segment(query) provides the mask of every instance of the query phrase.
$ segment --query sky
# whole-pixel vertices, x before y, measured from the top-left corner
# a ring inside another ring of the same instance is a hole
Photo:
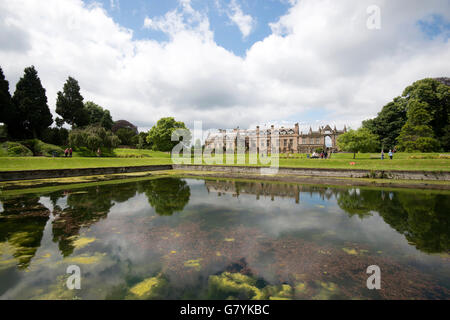
[[[356,128],[366,119],[376,116],[382,107],[415,81],[423,78],[450,76],[450,0],[217,0],[83,0],[0,0],[0,65],[10,83],[11,94],[27,66],[34,65],[46,90],[50,108],[54,114],[57,93],[70,75],[79,81],[85,101],[92,101],[110,110],[114,120],[125,119],[139,126],[141,131],[147,130],[163,117],[172,116],[192,128],[195,121],[203,121],[203,129],[220,128],[247,128],[266,125],[289,126],[299,122],[303,131],[327,124],[341,128],[345,125]],[[374,4],[380,11],[373,11]]]

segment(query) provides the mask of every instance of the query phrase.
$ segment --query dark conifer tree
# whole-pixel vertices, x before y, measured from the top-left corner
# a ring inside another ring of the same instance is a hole
[[[0,123],[7,123],[7,115],[12,109],[12,102],[11,95],[9,91],[9,83],[5,78],[2,68],[0,66]]]
[[[24,75],[19,81],[16,86],[16,89],[12,99],[16,113],[12,115],[11,124],[8,123],[8,127],[13,131],[14,137],[18,138],[27,137],[40,138],[43,131],[53,123],[52,115],[47,104],[46,90],[44,89],[34,66],[32,66],[25,69]]]
[[[85,107],[83,102],[84,98],[82,96],[80,92],[80,87],[77,80],[71,77],[70,76],[64,85],[63,92],[58,92],[57,97],[56,108],[56,112],[61,116],[64,121],[73,127],[81,127],[85,126],[89,124],[89,114]]]

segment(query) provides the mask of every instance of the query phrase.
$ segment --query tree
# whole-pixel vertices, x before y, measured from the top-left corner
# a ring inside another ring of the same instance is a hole
[[[363,122],[363,127],[367,129],[372,133],[380,137],[382,149],[394,149],[396,145],[398,137],[407,120],[407,115],[406,108],[407,100],[401,97],[397,97],[391,102],[384,106],[382,110],[377,117]]]
[[[431,128],[438,143],[431,142],[435,149],[431,149],[431,151],[438,151],[441,145],[446,151],[450,150],[450,146],[446,137],[449,133],[450,117],[450,87],[435,79],[431,79],[427,78],[416,82],[405,89],[403,95],[409,102],[415,100],[426,104],[426,109],[431,117],[431,119],[428,123]],[[408,113],[408,118],[413,113]]]
[[[350,130],[346,133],[340,136],[339,137],[337,143],[339,148],[344,151],[354,152],[354,160],[356,157],[356,152],[374,152],[379,146],[379,138],[375,135],[370,132],[367,128],[361,128],[357,130]]]
[[[85,103],[85,107],[87,112],[89,116],[89,124],[92,125],[102,126],[104,128],[108,130],[111,130],[114,124],[114,122],[109,111],[110,110],[105,109],[91,101],[89,101]]]
[[[47,103],[46,91],[43,87],[37,73],[36,69],[32,66],[25,69],[24,75],[19,81],[16,86],[16,90],[12,99],[15,109],[13,112],[12,118],[8,126],[11,126],[15,136],[39,138],[44,130],[50,126],[53,122],[53,118],[48,106]],[[18,130],[22,130],[22,132],[18,132]]]
[[[147,139],[148,133],[142,132],[140,132],[138,136],[137,143],[136,145],[138,149],[150,149],[152,148],[152,144],[147,142]]]
[[[75,129],[70,132],[69,137],[69,144],[75,147],[85,147],[95,153],[99,148],[105,148],[109,149],[117,147],[120,143],[119,138],[110,131],[108,131],[102,127],[90,126],[84,129]]]
[[[81,127],[85,126],[89,124],[89,115],[85,107],[83,102],[84,98],[82,96],[80,92],[80,87],[77,81],[73,78],[69,77],[65,84],[64,83],[63,92],[57,92],[56,112],[61,116],[64,121],[73,127]]]
[[[63,146],[67,145],[68,142],[69,130],[68,130],[64,128],[54,127],[52,128],[48,128],[44,131],[42,135],[41,140],[46,143],[58,146]]]
[[[399,150],[407,152],[431,152],[439,148],[439,141],[434,138],[434,133],[431,124],[433,117],[429,106],[426,102],[422,102],[416,99],[411,99],[408,104],[408,119],[405,125],[402,129],[398,139],[399,145]]]
[[[138,144],[136,143],[138,142],[134,139],[133,138],[137,136],[135,132],[131,129],[125,128],[120,128],[116,133],[121,142],[121,146],[122,145],[130,146]]]
[[[409,118],[408,114],[408,109],[412,100],[418,101],[426,104],[427,111],[432,118],[428,123],[434,133],[434,137],[438,140],[438,144],[431,142],[434,147],[431,151],[437,151],[442,147],[445,151],[450,150],[450,90],[448,78],[440,79],[425,79],[417,81],[405,89],[401,97],[398,97],[384,107],[377,117],[363,122],[363,127],[368,129],[374,134],[379,135],[383,148],[394,148],[399,138],[401,131],[406,124]],[[430,143],[424,143],[429,146],[424,148],[428,150]],[[421,139],[418,143],[425,142]]]
[[[119,129],[124,128],[133,130],[136,134],[139,134],[138,128],[136,126],[129,122],[125,120],[121,120],[114,122],[114,124],[111,130],[112,130],[113,133],[116,133]]]
[[[0,66],[0,123],[7,123],[7,114],[12,111],[13,105],[11,95],[9,91],[9,83],[5,78],[2,68]]]
[[[153,149],[156,151],[160,151],[167,152],[172,151],[173,148],[181,142],[179,141],[172,141],[172,133],[178,129],[182,129],[187,130],[188,135],[181,139],[185,145],[189,145],[191,140],[191,135],[189,130],[188,130],[183,122],[178,122],[172,117],[167,118],[163,118],[158,121],[156,125],[151,128],[147,137],[147,142],[153,144]]]

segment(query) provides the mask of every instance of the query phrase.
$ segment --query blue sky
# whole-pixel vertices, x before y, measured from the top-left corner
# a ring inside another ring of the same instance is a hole
[[[269,24],[275,22],[286,13],[291,6],[288,1],[278,0],[239,0],[235,2],[241,7],[244,14],[252,16],[255,20],[254,28],[248,37],[244,39],[237,25],[231,22],[226,12],[231,4],[231,0],[194,0],[190,3],[194,10],[204,13],[208,16],[212,31],[214,32],[214,39],[217,44],[234,53],[240,56],[245,55],[246,50],[250,48],[255,42],[262,40],[272,33]],[[154,39],[160,41],[168,41],[167,35],[159,31],[155,31],[144,28],[144,20],[146,17],[153,18],[162,16],[169,11],[179,7],[179,0],[84,0],[85,4],[101,3],[103,7],[114,20],[122,26],[133,30],[134,39]]]

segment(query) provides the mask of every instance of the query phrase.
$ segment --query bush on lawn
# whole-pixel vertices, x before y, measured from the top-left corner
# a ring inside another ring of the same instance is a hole
[[[11,157],[24,157],[33,156],[33,152],[29,149],[21,144],[16,142],[6,142],[1,146],[2,152],[0,153],[4,156]]]
[[[32,139],[28,140],[22,141],[22,144],[32,151],[32,155],[37,156],[42,156],[49,157],[53,156],[54,153],[59,155],[60,156],[64,154],[64,150],[60,147],[53,145],[45,143],[37,139]]]

